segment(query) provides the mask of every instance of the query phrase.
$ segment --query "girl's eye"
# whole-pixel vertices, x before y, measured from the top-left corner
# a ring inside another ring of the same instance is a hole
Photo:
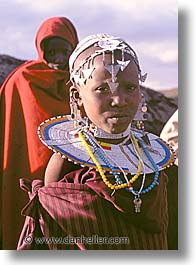
[[[103,93],[108,91],[110,89],[108,87],[102,86],[104,87],[100,87],[96,88],[96,91]]]
[[[128,85],[127,84],[126,89],[128,91],[134,91],[137,87],[134,85],[130,85],[132,84]]]

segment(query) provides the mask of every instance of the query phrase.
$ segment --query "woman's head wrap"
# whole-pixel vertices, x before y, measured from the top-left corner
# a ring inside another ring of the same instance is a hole
[[[38,56],[40,60],[44,60],[43,41],[45,40],[52,37],[59,37],[69,42],[74,50],[78,42],[78,38],[76,30],[74,26],[70,20],[64,17],[52,17],[47,19],[40,25],[40,26],[37,32],[35,42],[38,53]]]

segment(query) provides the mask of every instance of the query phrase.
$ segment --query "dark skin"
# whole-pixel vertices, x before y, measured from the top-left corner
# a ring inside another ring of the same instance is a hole
[[[86,84],[73,88],[77,93],[77,97],[78,105],[84,108],[87,115],[93,123],[103,130],[111,134],[120,133],[126,130],[133,118],[137,110],[139,104],[140,96],[138,70],[130,55],[126,55],[126,60],[131,60],[126,69],[117,75],[117,81],[119,85],[116,90],[112,93],[108,85],[107,81],[111,81],[111,76],[104,68],[102,56],[96,56],[94,63],[95,70],[93,73],[92,78],[87,80]],[[65,163],[68,163],[58,154],[54,153],[49,161],[45,175],[45,185],[51,182],[57,182],[60,178],[62,169]],[[88,53],[92,53],[91,48],[85,51],[76,61],[76,65],[88,55]],[[107,54],[106,59],[108,64],[111,63],[111,54]],[[116,58],[121,60],[120,54]],[[103,142],[107,142],[106,138]],[[108,142],[112,141],[108,138]]]
[[[112,79],[111,74],[107,72],[104,67],[102,60],[102,56],[98,56],[95,58],[94,65],[95,69],[92,75],[92,78],[88,79],[85,85],[83,85],[78,88],[79,96],[78,102],[79,106],[83,106],[85,110],[87,116],[95,125],[103,130],[108,133],[113,134],[117,134],[125,131],[129,125],[136,114],[139,102],[140,96],[138,75],[137,68],[134,62],[132,60],[124,71],[119,71],[117,78],[118,87],[112,93],[108,84]],[[105,57],[105,62],[110,65],[111,62],[111,54],[107,54]],[[117,59],[120,59],[121,57],[116,56]]]
[[[67,41],[61,38],[57,37],[53,37],[44,41],[43,45],[44,53],[44,57],[48,64],[50,68],[52,68],[56,70],[65,70],[68,66],[68,64],[69,58],[73,50],[71,44]]]

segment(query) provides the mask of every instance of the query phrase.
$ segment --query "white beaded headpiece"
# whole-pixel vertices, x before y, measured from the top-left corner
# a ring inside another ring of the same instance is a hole
[[[88,78],[90,78],[95,68],[93,64],[94,58],[99,55],[102,55],[103,59],[103,63],[105,68],[112,76],[112,82],[107,82],[112,92],[118,87],[118,83],[116,83],[117,77],[116,77],[119,71],[124,71],[127,66],[130,62],[130,60],[125,61],[125,53],[130,54],[132,57],[138,69],[139,81],[144,82],[148,74],[142,75],[137,56],[134,50],[122,39],[118,37],[114,37],[106,34],[98,34],[96,35],[92,35],[87,37],[80,42],[75,49],[70,57],[69,62],[70,76],[70,80],[74,83],[80,85],[85,84]],[[75,70],[74,68],[74,63],[79,55],[85,50],[93,45],[99,48],[94,52],[86,57],[79,65]],[[105,64],[105,56],[106,52],[111,52],[112,56],[112,64]],[[121,60],[115,60],[114,53],[115,50],[121,50]],[[84,68],[85,64],[88,66]]]

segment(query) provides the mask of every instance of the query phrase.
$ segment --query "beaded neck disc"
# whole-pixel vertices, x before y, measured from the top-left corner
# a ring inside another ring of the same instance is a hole
[[[62,157],[81,165],[96,169],[96,165],[91,159],[86,149],[79,136],[79,128],[75,129],[74,126],[74,122],[69,115],[64,116],[60,116],[49,119],[40,124],[38,131],[39,138],[45,145],[55,153],[59,153]],[[120,172],[120,168],[124,170],[125,173],[135,174],[138,169],[139,158],[134,145],[129,136],[120,144],[110,144],[103,141],[101,142],[97,142],[96,148],[92,146],[88,140],[87,142],[99,163],[105,171],[110,171],[110,169],[99,156],[96,156],[96,149],[101,149],[103,154],[109,159],[111,164],[114,166],[115,170]],[[154,169],[144,151],[144,147],[153,159],[159,170],[161,170],[172,165],[175,160],[175,153],[171,147],[157,136],[151,133],[146,133],[136,130],[131,129],[130,131],[139,142],[141,142],[141,155],[143,163],[143,168],[142,173],[153,173]],[[88,135],[93,138],[96,141],[91,134]]]

